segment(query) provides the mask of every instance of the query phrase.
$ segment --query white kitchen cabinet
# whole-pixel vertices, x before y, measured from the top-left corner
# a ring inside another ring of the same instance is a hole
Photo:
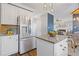
[[[54,54],[54,44],[40,39],[37,39],[37,56],[53,56]]]
[[[36,48],[37,48],[37,41],[36,43],[37,38],[34,37],[32,38],[33,42],[33,49]]]
[[[38,37],[37,42],[37,55],[40,56],[68,56],[68,41],[67,43],[68,39],[67,38],[60,41],[56,43],[52,43],[44,40],[45,39],[39,39]]]
[[[39,15],[38,17],[34,17],[31,21],[31,35],[33,36],[37,36],[42,35],[41,28],[41,21],[42,23],[41,18]]]
[[[67,38],[55,44],[54,45],[54,55],[57,56],[68,56],[68,42],[67,41],[68,39]]]
[[[41,15],[41,34],[45,34],[49,31],[47,30],[48,24],[48,16],[46,12],[45,14]]]
[[[18,35],[14,35],[10,36],[1,36],[0,41],[1,41],[0,45],[1,45],[0,49],[1,53],[0,51],[1,54],[0,55],[5,56],[6,56],[17,53],[18,51]]]
[[[31,31],[33,36],[38,36],[43,34],[47,34],[47,13],[45,13],[41,15],[37,15],[37,17],[33,17],[32,19],[31,28],[32,30]]]
[[[31,18],[32,12],[30,12],[21,8],[11,5],[7,3],[3,4],[5,3],[3,3],[1,4],[0,5],[1,9],[0,7],[1,11],[1,24],[6,24],[13,25],[17,25],[17,17],[19,16],[23,16],[21,18],[23,23],[21,23],[27,25],[27,21]],[[24,19],[24,20],[23,21],[23,19]]]
[[[7,4],[3,4],[5,3],[1,4],[1,24],[8,24],[13,25],[17,25],[17,7]]]
[[[53,31],[54,29],[54,18],[52,14],[48,13],[43,13],[45,14],[40,15],[41,25],[41,34],[47,34],[49,30],[50,31]]]

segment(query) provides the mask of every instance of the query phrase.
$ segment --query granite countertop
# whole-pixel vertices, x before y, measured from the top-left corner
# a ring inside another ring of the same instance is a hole
[[[55,37],[51,37],[47,34],[44,35],[39,36],[35,37],[45,41],[55,44],[56,43],[69,37],[65,35],[56,35]]]

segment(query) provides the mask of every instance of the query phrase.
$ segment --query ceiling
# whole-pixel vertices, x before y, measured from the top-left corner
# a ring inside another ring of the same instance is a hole
[[[42,7],[42,3],[24,3],[22,4],[32,8],[37,12],[37,11],[41,11]]]
[[[78,9],[78,4],[76,3],[53,3],[53,12],[51,12],[57,16],[55,17],[61,17],[59,18],[64,17],[62,18],[67,17],[68,17],[69,14],[71,14],[72,10],[76,9],[77,7]],[[33,11],[37,13],[40,12],[38,13],[43,12],[45,11],[42,9],[43,7],[42,8],[43,4],[44,3],[22,3],[22,5],[27,6],[35,10]],[[61,15],[60,16],[60,14],[61,14]]]
[[[71,7],[71,8],[76,6],[78,4],[76,3],[50,3],[53,4],[53,9],[58,10],[63,10],[63,8],[66,9],[67,7],[67,9]],[[21,3],[24,5],[32,8],[37,11],[43,11],[43,9],[41,8],[43,8],[42,5],[43,7],[43,3]],[[49,2],[48,4],[50,4]]]

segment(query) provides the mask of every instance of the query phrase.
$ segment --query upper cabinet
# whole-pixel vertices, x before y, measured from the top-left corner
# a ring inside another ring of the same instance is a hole
[[[5,3],[2,3],[1,6],[1,24],[15,25],[17,25],[18,21],[19,20],[17,20],[19,16],[21,16],[20,19],[22,20],[22,24],[25,24],[26,26],[28,19],[31,19],[32,12],[30,12],[17,6]]]
[[[46,13],[41,15],[41,20],[40,18],[41,22],[41,34],[46,34],[50,31],[53,31],[54,29],[54,16],[52,14]]]
[[[13,25],[17,25],[17,7],[7,4],[1,4],[1,24],[6,24]]]
[[[42,24],[41,25],[41,34],[47,34],[47,21],[48,21],[47,17],[47,13],[43,14],[42,14],[40,18],[40,22],[37,23],[41,23],[39,24],[38,25]],[[39,26],[38,27],[39,29]]]

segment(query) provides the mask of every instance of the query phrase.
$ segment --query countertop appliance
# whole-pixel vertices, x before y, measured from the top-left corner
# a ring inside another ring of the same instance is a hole
[[[19,44],[18,48],[18,52],[21,54],[26,52],[32,49],[32,40],[30,35],[31,33],[31,19],[28,19],[27,16],[18,16],[17,20],[18,18],[18,32],[19,36],[18,37],[19,39],[18,46]]]

